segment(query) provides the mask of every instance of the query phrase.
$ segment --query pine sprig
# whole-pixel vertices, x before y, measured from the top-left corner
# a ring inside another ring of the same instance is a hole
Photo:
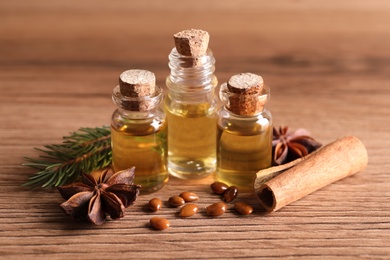
[[[82,173],[89,173],[95,170],[109,166],[112,160],[111,145],[111,135],[109,126],[92,128],[81,128],[77,131],[72,133],[68,136],[63,137],[63,144],[45,145],[44,149],[34,148],[42,153],[38,158],[25,158],[27,162],[22,165],[29,166],[39,171],[29,178],[29,181],[22,185],[26,186],[35,187],[40,186],[46,188],[61,186],[68,183],[73,182],[80,177]]]

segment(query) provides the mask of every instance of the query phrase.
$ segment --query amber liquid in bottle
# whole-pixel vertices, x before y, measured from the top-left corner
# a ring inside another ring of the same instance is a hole
[[[172,175],[181,178],[201,178],[215,171],[216,161],[216,152],[215,148],[216,142],[216,124],[215,109],[207,102],[202,104],[183,104],[172,107],[168,105],[166,107],[166,114],[169,125],[168,138],[169,142],[168,149],[168,169]]]
[[[270,167],[272,162],[272,127],[260,130],[258,126],[248,129],[238,128],[231,125],[227,125],[223,127],[218,126],[217,163],[217,179],[229,185],[235,185],[242,191],[249,191],[253,188],[252,186],[256,172],[262,169]]]
[[[112,157],[114,171],[126,169],[135,166],[135,183],[142,186],[141,192],[148,193],[161,189],[165,185],[168,180],[168,173],[166,167],[166,123],[155,120],[151,122],[148,120],[143,123],[120,124],[116,125],[114,121],[111,127],[112,149],[113,159]]]

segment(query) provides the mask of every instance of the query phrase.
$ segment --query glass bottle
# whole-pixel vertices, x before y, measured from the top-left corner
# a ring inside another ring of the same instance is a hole
[[[218,112],[217,131],[217,167],[216,176],[217,180],[227,184],[237,186],[240,191],[252,191],[256,172],[262,169],[270,167],[272,163],[272,117],[270,112],[264,106],[270,97],[270,91],[268,87],[264,85],[261,78],[261,83],[256,90],[251,93],[245,93],[238,91],[234,92],[230,90],[227,83],[222,84],[219,95],[224,105]]]
[[[168,131],[168,170],[170,174],[176,177],[188,179],[201,178],[215,172],[216,162],[216,104],[214,96],[214,90],[217,85],[217,79],[214,74],[215,66],[215,59],[211,50],[209,48],[202,56],[186,56],[178,53],[177,48],[173,48],[169,56],[169,65],[171,72],[166,80],[166,84],[168,91],[165,102],[165,109],[169,126]]]
[[[113,112],[111,123],[112,155],[112,163],[115,171],[126,169],[135,166],[135,184],[141,185],[141,192],[148,193],[156,191],[162,188],[168,180],[168,173],[166,169],[166,135],[167,125],[164,113],[160,106],[163,96],[162,88],[155,85],[155,81],[154,74],[150,72],[141,70],[129,70],[120,75],[131,74],[135,83],[131,86],[138,85],[138,93],[134,93],[134,91],[125,79],[120,81],[120,85],[114,88],[112,96],[113,101],[119,107]],[[150,85],[142,86],[146,81],[142,78],[142,73],[150,76]],[[136,83],[139,79],[140,84]]]

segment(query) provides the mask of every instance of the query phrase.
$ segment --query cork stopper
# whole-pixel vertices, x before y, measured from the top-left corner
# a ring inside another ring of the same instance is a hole
[[[229,81],[222,86],[221,91],[222,95],[225,95],[225,100],[228,102],[227,109],[237,115],[250,116],[258,114],[262,111],[267,100],[269,96],[269,92],[268,88],[265,88],[264,82],[262,77],[258,75],[250,73],[243,73],[232,76]]]
[[[241,73],[231,77],[227,83],[228,88],[231,92],[241,94],[252,94],[261,92],[264,82],[262,77],[258,75],[251,73]]]
[[[155,92],[156,79],[154,73],[144,70],[127,70],[120,75],[119,80],[120,91],[123,96],[130,97],[141,97],[153,95]]]
[[[192,29],[186,30],[174,34],[174,39],[176,48],[178,53],[185,56],[189,56],[198,57],[204,55],[208,49],[209,39],[210,38],[208,32],[202,30],[196,29]]]
[[[154,73],[144,70],[127,70],[122,73],[119,78],[119,94],[122,96],[121,101],[121,108],[131,111],[137,111],[144,112],[150,110],[154,106],[153,102],[153,98],[156,92],[156,79]]]

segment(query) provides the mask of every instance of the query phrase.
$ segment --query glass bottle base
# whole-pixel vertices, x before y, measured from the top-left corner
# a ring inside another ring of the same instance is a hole
[[[168,171],[172,176],[183,179],[198,179],[206,177],[211,174],[215,172],[215,160],[209,160],[168,160]]]

